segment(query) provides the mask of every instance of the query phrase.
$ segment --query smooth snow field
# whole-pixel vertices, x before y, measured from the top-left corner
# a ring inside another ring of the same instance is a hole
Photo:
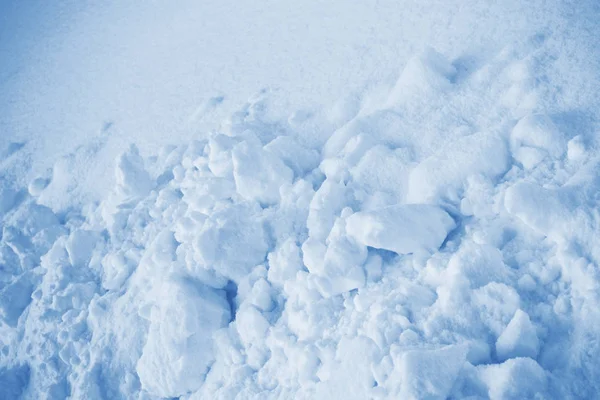
[[[3,0],[0,9],[0,400],[27,399],[358,399],[600,399],[600,3],[596,0],[493,0],[241,1],[147,1]]]

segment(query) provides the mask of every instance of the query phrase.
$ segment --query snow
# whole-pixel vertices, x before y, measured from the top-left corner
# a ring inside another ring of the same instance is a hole
[[[155,295],[159,301],[151,311],[148,337],[141,356],[137,363],[136,370],[143,390],[160,397],[175,397],[199,389],[203,381],[203,376],[214,360],[211,337],[214,332],[228,323],[230,319],[230,311],[224,294],[192,281],[177,279],[163,283]]]
[[[532,114],[522,118],[514,127],[510,138],[513,155],[517,161],[521,162],[526,169],[534,168],[544,157],[549,156],[555,158],[559,158],[564,154],[566,147],[565,139],[562,134],[547,115],[539,114]]]
[[[533,359],[537,358],[540,345],[535,329],[527,313],[520,310],[517,311],[505,329],[496,342],[496,351],[498,359],[503,361],[508,359],[520,357],[528,357]]]
[[[408,183],[407,196],[407,201],[411,203],[439,203],[445,200],[456,201],[468,178],[473,175],[495,178],[505,172],[508,166],[508,157],[505,142],[494,135],[478,133],[458,139],[442,147],[439,152],[424,160],[411,171]]]
[[[263,150],[260,142],[247,140],[240,143],[235,146],[232,151],[233,169],[233,173],[238,193],[247,200],[254,200],[266,205],[277,203],[279,199],[279,188],[287,183],[291,183],[293,178],[293,171],[282,162],[281,158],[271,155]]]
[[[287,398],[334,399],[538,399],[594,398],[600,390],[600,296],[599,146],[600,74],[597,2],[538,1],[528,2],[382,1],[351,4],[318,1],[249,3],[219,2],[144,3],[112,2],[99,6],[61,0],[52,4],[0,4],[0,52],[5,63],[0,79],[0,245],[0,399],[207,399]]]
[[[455,226],[454,220],[442,209],[438,207],[420,204],[411,204],[407,205],[391,206],[376,210],[355,213],[348,218],[346,224],[348,235],[362,245],[392,251],[399,254],[408,254],[423,251],[434,252],[439,248],[449,233]]]
[[[395,396],[408,399],[446,399],[449,395],[456,379],[466,361],[466,347],[462,346],[449,346],[435,350],[414,350],[404,353],[399,361],[397,366],[400,376],[400,390]]]
[[[489,389],[487,395],[491,400],[502,399],[509,399],[530,398],[550,396],[547,389],[548,383],[548,379],[543,369],[533,360],[529,358],[513,358],[501,364],[488,366],[479,372],[485,382],[488,382]]]

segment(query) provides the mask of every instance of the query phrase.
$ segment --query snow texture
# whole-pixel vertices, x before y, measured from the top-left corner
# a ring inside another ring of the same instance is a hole
[[[1,76],[0,134],[0,399],[493,399],[592,399],[600,393],[600,177],[600,76],[597,2],[538,1],[528,2],[377,1],[353,6],[336,1],[325,4],[309,1],[297,4],[270,2],[264,5],[182,1],[180,5],[108,3],[105,8],[65,2],[40,7],[28,20],[12,2],[1,5],[0,50],[12,56]],[[100,131],[89,121],[101,117]]]

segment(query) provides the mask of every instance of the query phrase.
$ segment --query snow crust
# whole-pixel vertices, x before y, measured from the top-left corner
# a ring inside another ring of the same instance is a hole
[[[329,108],[289,108],[278,91],[262,90],[212,129],[204,129],[185,144],[168,145],[148,154],[129,143],[113,162],[112,186],[95,201],[72,200],[82,179],[102,175],[75,167],[88,163],[104,144],[92,141],[56,161],[51,169],[20,186],[6,183],[21,167],[23,146],[15,142],[1,152],[0,217],[0,399],[282,399],[535,399],[594,398],[600,391],[600,272],[600,251],[598,106],[581,87],[564,80],[579,65],[565,49],[567,38],[542,29],[513,43],[459,56],[429,48],[412,52],[390,82],[345,97]],[[197,115],[219,107],[222,101],[218,96],[202,106]]]

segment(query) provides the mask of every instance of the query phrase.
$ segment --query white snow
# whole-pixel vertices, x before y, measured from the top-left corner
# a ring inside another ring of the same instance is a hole
[[[393,396],[405,399],[446,399],[450,394],[452,388],[466,360],[466,346],[448,346],[437,350],[414,350],[404,353],[396,366],[399,374],[400,388],[399,392],[393,394]]]
[[[151,311],[148,337],[136,367],[142,388],[149,393],[161,397],[174,397],[198,390],[203,382],[203,376],[214,360],[212,348],[212,336],[214,332],[228,323],[230,319],[229,308],[224,296],[205,286],[188,280],[175,279],[163,283],[155,295],[158,301]]]
[[[494,134],[484,133],[479,133],[459,138],[441,147],[438,153],[431,156],[423,161],[412,170],[408,183],[407,201],[411,203],[438,203],[442,200],[456,200],[460,194],[469,176],[478,175],[494,178],[505,172],[508,167],[508,157],[505,142]]]
[[[441,208],[433,206],[418,204],[391,206],[376,210],[356,213],[347,218],[346,226],[347,234],[359,243],[363,245],[395,252],[399,254],[408,254],[423,251],[434,252],[439,248],[449,233],[455,226],[454,220]]]
[[[266,205],[270,204],[277,203],[279,199],[279,188],[287,183],[291,183],[293,178],[293,171],[282,162],[280,158],[264,151],[257,139],[249,139],[238,144],[232,149],[233,173],[238,193],[247,200],[254,200]]]
[[[536,331],[527,313],[520,310],[517,311],[505,329],[496,342],[496,351],[498,359],[502,361],[512,358],[523,357],[529,357],[533,359],[537,358],[540,346]]]
[[[3,2],[0,6],[0,180],[0,399],[391,399],[551,399],[594,398],[600,391],[600,237],[599,190],[600,74],[599,9],[596,1],[486,1],[386,0],[357,3],[265,1],[106,2],[103,6],[60,0],[53,2]]]

